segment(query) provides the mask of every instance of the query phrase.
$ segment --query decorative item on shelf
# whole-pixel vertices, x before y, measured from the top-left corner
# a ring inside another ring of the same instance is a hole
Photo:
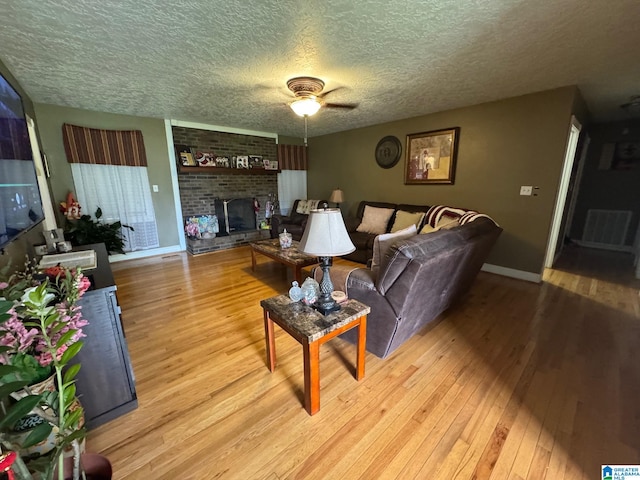
[[[301,290],[303,298],[302,297],[303,302],[307,305],[311,305],[315,304],[318,299],[320,295],[320,288],[318,282],[313,279],[313,278],[309,277],[305,279],[302,285]]]
[[[236,159],[236,168],[241,169],[246,169],[250,168],[249,165],[249,157],[247,156],[237,156]]]
[[[279,239],[280,247],[283,249],[290,248],[292,245],[292,234],[288,232],[287,232],[285,228],[283,232],[279,234]]]
[[[263,169],[265,168],[263,160],[263,157],[258,155],[249,155],[249,168],[254,169]]]
[[[215,156],[215,166],[218,167],[225,168],[229,168],[230,166],[229,159],[230,158],[226,157],[217,156],[216,158]]]
[[[343,191],[339,188],[335,188],[332,192],[329,199],[330,202],[336,203],[336,208],[340,208],[340,203],[344,203],[344,195]]]
[[[175,147],[177,156],[179,163],[183,166],[197,166],[197,162],[194,158],[191,148],[185,145],[180,145],[176,144]]]
[[[192,149],[192,154],[199,167],[215,167],[216,165],[215,158],[215,154],[212,152],[207,152],[199,150]]]
[[[340,305],[331,297],[333,289],[329,271],[332,264],[332,257],[345,255],[354,251],[355,247],[350,239],[341,213],[339,209],[326,209],[322,210],[312,210],[309,215],[308,221],[299,246],[300,252],[320,257],[321,267],[323,275],[320,284],[320,296],[313,306],[324,315],[340,309]]]
[[[303,297],[302,289],[300,288],[298,282],[293,280],[292,285],[292,286],[289,290],[289,295],[290,299],[294,302],[296,302],[300,301]]]
[[[264,160],[265,164],[265,169],[270,170],[278,170],[279,166],[278,161],[276,160]]]

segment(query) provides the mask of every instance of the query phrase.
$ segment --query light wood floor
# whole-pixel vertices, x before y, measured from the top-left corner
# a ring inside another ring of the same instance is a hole
[[[251,272],[249,248],[242,248],[194,257],[183,254],[120,263],[113,266],[124,323],[137,382],[140,408],[89,433],[87,449],[108,455],[114,465],[115,479],[224,479],[265,480],[288,479],[599,479],[601,464],[640,464],[640,282],[632,278],[629,255],[570,248],[557,269],[548,271],[540,286],[481,272],[467,298],[448,311],[438,324],[414,337],[385,361],[367,353],[366,376],[360,383],[353,378],[355,347],[338,338],[321,347],[321,411],[311,418],[302,407],[303,376],[301,346],[276,327],[277,367],[272,375],[266,367],[263,322],[259,300],[287,290],[291,280],[282,266],[260,256],[256,272]]]

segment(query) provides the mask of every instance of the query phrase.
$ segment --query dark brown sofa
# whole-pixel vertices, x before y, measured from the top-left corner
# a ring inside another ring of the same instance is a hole
[[[387,357],[414,334],[437,317],[468,290],[502,231],[490,218],[482,216],[463,225],[426,234],[421,234],[393,243],[382,260],[377,274],[369,268],[358,268],[347,274],[344,266],[333,266],[332,275],[346,277],[345,289],[348,297],[358,300],[371,307],[367,322],[366,349],[381,358]],[[354,344],[357,340],[354,331],[349,331],[341,336]]]
[[[308,218],[308,214],[297,213],[297,210],[300,199],[296,199],[293,204],[288,216],[279,215],[277,214],[272,216],[271,223],[271,238],[278,238],[278,235],[286,229],[286,231],[292,234],[293,240],[299,241],[301,238],[304,232]],[[328,202],[325,200],[320,200],[318,203],[318,208],[323,208],[323,206],[328,206]]]
[[[356,250],[350,254],[343,257],[356,262],[365,264],[372,258],[373,250],[373,243],[377,234],[365,233],[356,231],[363,218],[365,208],[367,205],[373,207],[394,209],[396,212],[400,210],[410,212],[427,212],[431,206],[421,205],[398,204],[368,201],[361,201],[358,207],[357,212],[355,217],[346,217],[345,222],[347,230]],[[390,219],[386,229],[386,233],[390,232],[395,220],[395,212]]]

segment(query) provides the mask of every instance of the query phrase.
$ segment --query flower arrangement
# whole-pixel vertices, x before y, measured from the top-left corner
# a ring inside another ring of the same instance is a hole
[[[219,223],[216,215],[198,215],[187,218],[185,226],[185,232],[189,238],[214,238],[219,231]]]
[[[39,275],[34,265],[27,262],[26,270],[12,275],[8,280],[0,282],[0,399],[3,416],[0,420],[0,443],[4,450],[12,450],[21,455],[29,448],[42,442],[53,434],[55,442],[51,451],[42,457],[28,460],[29,470],[38,471],[43,479],[52,479],[57,468],[59,479],[63,478],[63,451],[73,448],[74,460],[79,460],[80,453],[79,440],[84,437],[83,412],[75,397],[76,392],[74,379],[80,368],[79,364],[69,365],[69,361],[77,354],[82,346],[82,329],[88,322],[82,317],[81,308],[77,303],[90,286],[90,280],[78,269],[49,268]],[[34,412],[43,420],[23,439],[16,440],[14,427],[22,419]],[[37,394],[30,386],[53,374],[55,390]],[[74,477],[79,478],[78,461],[75,461]]]

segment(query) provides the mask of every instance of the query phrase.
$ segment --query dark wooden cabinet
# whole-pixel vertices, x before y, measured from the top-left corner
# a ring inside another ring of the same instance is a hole
[[[108,261],[108,257],[104,244],[78,247],[78,250],[94,249],[97,255],[97,268],[83,272],[92,281],[92,288],[84,294],[79,303],[82,307],[82,315],[90,323],[82,329],[86,336],[83,340],[84,345],[72,363],[81,363],[81,369],[77,376],[77,390],[79,399],[84,409],[87,429],[94,428],[136,408],[137,404],[135,381],[116,297],[116,287]]]

